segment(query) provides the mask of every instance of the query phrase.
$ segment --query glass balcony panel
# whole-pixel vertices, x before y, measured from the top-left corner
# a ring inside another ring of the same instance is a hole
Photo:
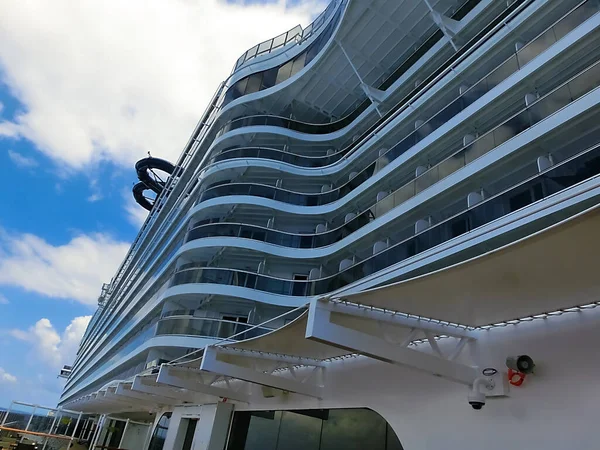
[[[416,180],[408,183],[393,193],[393,208],[405,202],[416,195],[417,190],[416,189]]]
[[[553,28],[550,28],[524,47],[520,49],[517,55],[520,67],[523,67],[532,60],[553,45],[557,41]]]
[[[519,64],[516,56],[512,56],[503,63],[491,73],[486,77],[487,91],[491,90],[505,80],[511,75],[519,70]]]
[[[465,155],[463,151],[452,156],[439,164],[438,175],[439,180],[440,180],[450,175],[465,166]]]
[[[423,191],[432,185],[438,182],[439,178],[438,166],[434,166],[436,167],[431,168],[421,175],[415,179],[415,194]]]
[[[272,48],[274,49],[279,48],[279,47],[284,45],[287,33],[284,33],[272,39]]]
[[[269,51],[270,51],[273,43],[273,40],[269,40],[271,41],[266,41],[258,45],[257,55],[260,55]]]
[[[596,88],[600,85],[600,63],[596,63],[596,64],[569,82],[568,84],[571,96],[575,100]]]
[[[562,38],[581,24],[598,12],[597,6],[594,6],[593,2],[588,1],[573,11],[567,16],[562,19],[553,27],[557,40]]]

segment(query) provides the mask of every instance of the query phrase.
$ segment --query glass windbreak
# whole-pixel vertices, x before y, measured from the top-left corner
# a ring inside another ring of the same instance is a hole
[[[333,291],[452,239],[572,186],[600,173],[600,147],[595,147],[580,155],[537,175],[509,189],[439,223],[382,251],[331,276],[316,280],[302,281],[275,278],[256,273],[227,269],[205,267],[184,269],[176,273],[173,278],[173,285],[193,283],[203,283],[222,284],[249,288],[277,294],[295,296],[318,295]],[[527,175],[527,171],[537,172],[537,165],[533,163],[521,171],[521,176]],[[390,235],[391,241],[397,239],[395,235]],[[405,234],[407,230],[403,230],[399,233]]]
[[[369,409],[322,409],[313,410],[235,412],[231,427],[227,450],[365,450],[402,450],[402,446],[396,434],[386,421],[380,415]]]
[[[293,59],[277,67],[272,68],[265,71],[255,73],[238,81],[228,88],[223,99],[222,107],[226,105],[239,97],[260,91],[274,86],[286,80],[295,74],[302,68],[310,63],[326,44],[331,36],[339,20],[344,9],[342,4],[337,10],[335,14],[324,31],[302,52]],[[263,51],[259,53],[259,45],[250,50],[246,54],[245,61],[265,53],[272,50],[263,47]],[[281,45],[291,42],[295,36],[302,32],[300,28],[289,40],[287,35],[285,41]],[[275,38],[273,43],[282,41],[282,39]],[[341,1],[345,4],[346,0]]]
[[[164,413],[155,427],[147,450],[163,450],[163,448],[168,430],[171,418],[171,413]]]
[[[345,4],[346,0],[332,0],[325,10],[317,17],[314,22],[309,25],[303,30],[299,25],[282,34],[253,47],[242,55],[238,60],[232,72],[234,72],[243,64],[249,60],[262,55],[267,54],[288,44],[292,43],[301,42],[307,39],[320,29],[329,18],[337,6]]]
[[[576,8],[526,45],[521,47],[491,72],[481,73],[485,66],[466,75],[466,82],[471,83],[469,88],[459,89],[457,95],[444,107],[423,118],[424,122],[417,130],[413,131],[390,152],[382,158],[389,160],[396,158],[454,116],[469,106],[509,76],[514,73],[597,12],[597,8],[593,7],[588,1]],[[350,144],[345,148],[333,154],[320,157],[308,157],[274,149],[262,148],[227,149],[211,158],[210,163],[237,158],[261,158],[277,160],[303,167],[321,167],[332,164],[354,148],[356,144]],[[329,133],[347,126],[359,116],[371,103],[367,100],[347,117],[334,123],[320,125],[308,124],[274,116],[251,116],[233,120],[219,131],[219,135],[236,128],[255,125],[267,125],[281,127],[312,134]],[[519,2],[515,2],[507,11],[515,7]],[[365,134],[373,131],[371,126]],[[502,52],[500,57],[505,58]],[[399,107],[405,102],[400,102]]]

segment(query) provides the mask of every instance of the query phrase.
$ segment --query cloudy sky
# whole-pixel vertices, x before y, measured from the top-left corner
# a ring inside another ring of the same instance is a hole
[[[79,341],[95,308],[101,284],[110,280],[143,221],[145,212],[134,203],[130,194],[135,175],[132,164],[148,153],[175,161],[218,84],[228,76],[235,61],[245,50],[294,26],[307,23],[324,8],[326,0],[127,0],[21,0],[0,2],[0,166],[5,177],[0,193],[0,408],[14,399],[55,406],[63,384],[56,376],[61,365],[72,363]]]

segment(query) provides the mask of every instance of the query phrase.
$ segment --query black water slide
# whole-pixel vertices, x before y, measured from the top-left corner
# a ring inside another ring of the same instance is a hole
[[[174,165],[167,161],[162,159],[152,157],[148,157],[138,161],[135,166],[138,178],[140,182],[136,183],[133,188],[133,196],[137,203],[144,208],[150,211],[154,204],[154,199],[145,195],[144,192],[151,190],[158,196],[163,190],[169,175],[172,175],[175,169]]]

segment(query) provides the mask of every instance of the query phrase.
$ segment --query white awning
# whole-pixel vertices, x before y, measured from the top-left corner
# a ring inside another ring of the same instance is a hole
[[[600,264],[600,209],[595,207],[580,214],[518,241],[486,254],[432,273],[390,285],[340,297],[349,302],[471,326],[481,326],[587,304],[597,300],[600,286],[598,271]]]

